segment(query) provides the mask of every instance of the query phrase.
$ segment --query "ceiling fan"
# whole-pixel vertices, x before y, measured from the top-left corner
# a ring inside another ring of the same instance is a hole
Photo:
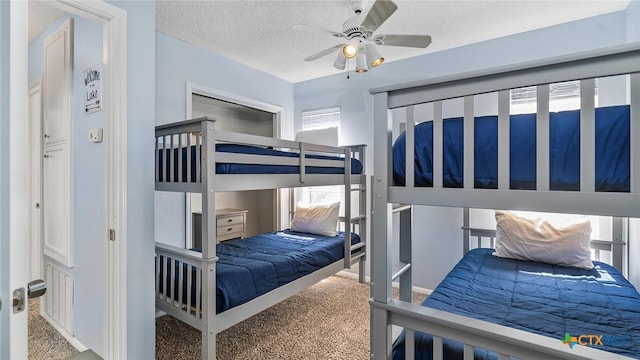
[[[344,22],[342,32],[334,31],[311,25],[293,25],[297,29],[307,29],[327,33],[337,38],[345,39],[346,41],[312,55],[303,60],[308,61],[313,61],[340,50],[334,63],[334,67],[340,70],[344,70],[348,60],[356,57],[356,72],[363,73],[367,71],[369,66],[374,67],[378,66],[384,62],[384,58],[378,50],[378,46],[395,46],[425,48],[431,43],[431,37],[427,35],[412,35],[384,34],[374,35],[375,31],[397,10],[398,6],[390,0],[376,0],[367,13],[363,16],[363,9],[368,1],[362,0],[350,0],[355,15]]]

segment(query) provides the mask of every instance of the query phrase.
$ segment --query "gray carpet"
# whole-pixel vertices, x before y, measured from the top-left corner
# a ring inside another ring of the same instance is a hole
[[[343,359],[348,360],[369,358],[369,286],[343,277],[333,276],[219,334],[217,338],[217,358],[221,360],[244,359]],[[156,358],[161,359],[201,359],[201,336],[200,332],[183,323],[168,316],[162,316],[156,320]],[[417,295],[413,302],[422,302],[424,295]]]
[[[348,360],[369,358],[369,285],[339,276],[333,276],[219,334],[217,338],[217,358],[221,360],[245,359],[343,359]],[[156,319],[156,359],[201,359],[201,332],[167,315]],[[39,308],[38,299],[29,302],[29,360],[64,359],[78,352],[38,314]],[[424,295],[416,294],[413,301],[418,304],[424,300]]]
[[[61,335],[43,318],[39,314],[39,298],[29,300],[28,309],[29,307],[28,319],[29,323],[28,328],[28,353],[29,359],[34,360],[65,359],[79,352]]]

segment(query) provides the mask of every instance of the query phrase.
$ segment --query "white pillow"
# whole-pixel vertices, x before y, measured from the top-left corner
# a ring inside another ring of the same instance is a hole
[[[588,269],[592,269],[594,266],[591,260],[590,243],[591,227],[589,221],[575,223],[562,227],[555,227],[547,221],[539,219],[533,220],[518,216],[508,211],[495,211],[496,223],[496,242],[494,255],[506,258],[542,262],[550,264]]]
[[[328,236],[337,236],[337,227],[339,215],[340,202],[329,204],[307,204],[299,202],[296,207],[291,224],[291,230],[294,231],[310,233]]]
[[[328,146],[338,147],[338,127],[331,127],[327,128],[314,130],[301,131],[297,133],[295,137],[295,141],[304,142]]]

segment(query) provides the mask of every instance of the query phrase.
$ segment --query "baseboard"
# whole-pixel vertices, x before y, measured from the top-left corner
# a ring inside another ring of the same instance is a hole
[[[43,311],[41,309],[40,315],[59,333],[76,349],[80,352],[88,350],[88,348],[81,343],[71,334],[67,331],[61,326],[59,325],[52,319]]]
[[[354,273],[344,270],[336,274],[336,275],[348,278],[358,280],[360,276],[356,273]],[[430,295],[433,291],[432,289],[423,288],[421,287],[413,286],[412,288],[413,292],[426,295]],[[397,288],[400,286],[397,282],[392,282],[392,287]],[[370,284],[370,278],[369,276],[365,276],[365,282]]]
[[[162,316],[167,315],[167,313],[157,308],[155,310],[155,318],[158,318]]]

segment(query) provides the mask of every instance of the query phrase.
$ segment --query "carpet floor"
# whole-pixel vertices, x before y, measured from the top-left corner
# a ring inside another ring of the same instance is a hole
[[[217,336],[217,359],[223,360],[270,359],[323,359],[348,360],[369,358],[369,286],[344,277],[332,276],[288,299],[224,331]],[[188,359],[201,359],[201,332],[167,315],[156,318],[156,358],[161,360]],[[78,352],[75,348],[39,315],[39,304],[37,298],[29,302],[29,360],[64,359]],[[421,303],[426,296],[419,294],[414,294],[414,303]]]
[[[42,317],[39,314],[40,305],[39,298],[29,300],[28,309],[28,355],[30,360],[59,359],[65,359],[79,352],[61,335]]]
[[[348,360],[369,358],[369,285],[339,276],[334,276],[324,280],[292,297],[218,334],[217,339],[217,359],[223,360],[268,359],[325,359]],[[201,359],[201,333],[189,326],[169,316],[164,315],[156,320],[156,359]],[[424,295],[416,294],[413,301],[420,304],[424,299]]]

